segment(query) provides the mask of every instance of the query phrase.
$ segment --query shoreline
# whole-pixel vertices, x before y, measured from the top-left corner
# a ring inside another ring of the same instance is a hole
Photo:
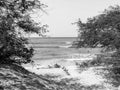
[[[93,60],[97,57],[98,54],[83,53],[85,54],[80,54],[78,55],[82,57],[80,58],[75,59],[77,58],[60,59],[56,59],[44,61],[44,59],[42,64],[40,61],[37,61],[35,66],[33,66],[33,67],[29,65],[28,67],[24,67],[31,72],[36,73],[38,75],[42,75],[47,77],[58,82],[64,81],[64,79],[67,84],[67,80],[71,82],[70,83],[83,85],[85,87],[96,87],[96,86],[101,88],[105,88],[101,90],[114,90],[117,88],[113,86],[113,85],[108,82],[107,83],[108,79],[104,77],[104,73],[108,73],[107,72],[103,70],[104,66],[100,66],[88,67],[88,68],[83,66],[82,68],[80,65],[80,64],[86,61]],[[72,54],[75,55],[77,54]]]
[[[26,69],[39,75],[45,75],[58,76],[57,80],[58,79],[59,80],[64,79],[68,79],[73,78],[71,79],[76,79],[77,84],[78,83],[82,83],[84,85],[93,85],[102,84],[100,83],[105,81],[104,80],[102,76],[98,75],[95,74],[97,73],[95,73],[93,68],[89,68],[88,70],[83,70],[81,73],[80,69],[81,68],[76,65],[76,62],[83,62],[87,60],[91,60],[95,58],[96,55],[94,54],[83,54],[83,57],[76,60],[77,59],[71,58],[73,59],[58,60],[54,62],[52,62],[48,64],[47,65],[44,61],[44,65],[41,65],[38,60],[37,65],[33,66],[25,67]],[[55,63],[56,64],[60,65],[59,69],[58,67],[54,67]],[[90,57],[87,57],[88,56]]]

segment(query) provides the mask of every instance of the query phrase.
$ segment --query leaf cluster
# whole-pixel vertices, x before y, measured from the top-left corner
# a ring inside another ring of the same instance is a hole
[[[34,48],[30,47],[27,46],[28,42],[26,37],[25,39],[23,36],[23,33],[36,33],[40,35],[43,35],[44,32],[46,32],[47,25],[45,25],[43,26],[31,19],[30,14],[32,11],[33,13],[35,9],[38,9],[43,10],[43,7],[46,5],[42,4],[39,0],[0,0],[0,60],[1,58],[0,63],[15,63],[19,64],[23,63],[27,63],[31,62],[31,58],[33,55]]]
[[[120,6],[116,5],[117,6],[111,6],[107,9],[106,9],[100,14],[92,18],[88,18],[87,21],[88,22],[83,23],[80,19],[78,20],[77,25],[79,29],[78,32],[79,30],[79,42],[78,47],[97,47],[97,46],[110,48],[119,49],[120,47]]]

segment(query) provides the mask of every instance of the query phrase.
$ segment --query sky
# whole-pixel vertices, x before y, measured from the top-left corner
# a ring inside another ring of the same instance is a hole
[[[55,37],[76,37],[77,35],[77,27],[76,25],[72,25],[72,23],[76,22],[79,18],[84,22],[89,18],[95,16],[99,14],[110,6],[112,5],[112,6],[116,5],[120,5],[120,0],[40,0],[40,1],[48,6],[45,10],[47,13],[43,13],[39,11],[37,12],[33,15],[34,19],[34,20],[42,22],[42,24],[47,24],[49,26],[48,31],[49,29],[49,33],[47,33],[48,36]]]

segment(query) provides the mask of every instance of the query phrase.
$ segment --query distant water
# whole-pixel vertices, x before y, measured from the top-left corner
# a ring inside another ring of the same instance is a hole
[[[80,51],[78,49],[74,48],[69,48],[67,47],[71,46],[72,42],[76,40],[76,38],[74,37],[53,37],[51,38],[30,38],[29,41],[30,45],[35,49],[35,54],[33,58],[33,60],[41,60],[56,59],[60,59],[69,58],[69,56],[73,54],[80,53]]]
[[[30,44],[32,44],[34,48],[58,48],[62,46],[68,46],[72,44],[72,42],[76,40],[76,38],[74,37],[52,37],[48,38],[30,38],[29,42],[30,40]]]
[[[99,48],[94,49],[88,48],[79,48],[81,49],[73,48],[69,48],[73,42],[74,41],[77,39],[74,37],[53,37],[51,38],[30,38],[29,40],[30,46],[32,46],[35,50],[34,55],[32,59],[35,60],[46,60],[61,59],[59,60],[63,59],[61,60],[66,59],[78,59],[80,58],[80,54],[95,53],[100,53],[101,49]]]

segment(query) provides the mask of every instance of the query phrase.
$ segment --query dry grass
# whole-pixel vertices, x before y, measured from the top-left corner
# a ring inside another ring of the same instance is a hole
[[[102,68],[98,68],[102,70],[102,72],[100,73],[104,74],[104,77],[109,81],[107,83],[113,84],[113,86],[118,87],[120,82],[120,55],[116,52],[112,53],[106,52],[108,53],[104,53],[97,56],[98,57],[92,60],[83,62],[79,64],[78,62],[77,65],[80,69],[83,68],[83,70],[84,70],[91,67],[97,67],[102,66]]]
[[[102,86],[94,86],[96,85],[90,86],[84,86],[81,84],[80,83],[76,83],[76,79],[65,79],[57,80],[51,78],[57,78],[60,76],[53,76],[47,75],[43,76],[41,75],[37,75],[26,70],[20,66],[16,65],[0,65],[0,90],[103,90]]]

